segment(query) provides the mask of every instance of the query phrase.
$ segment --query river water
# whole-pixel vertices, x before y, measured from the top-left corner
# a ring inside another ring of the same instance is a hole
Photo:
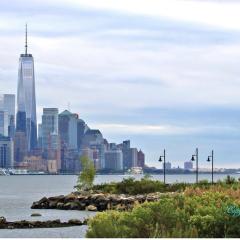
[[[94,215],[96,213],[85,211],[45,210],[31,209],[31,204],[44,196],[52,196],[71,193],[72,192],[78,176],[70,175],[26,175],[24,176],[0,176],[0,216],[6,217],[8,221],[21,220],[40,220],[61,219],[61,221],[66,221],[72,218],[83,219]],[[86,230],[86,226],[79,226],[75,227],[58,228],[44,229],[28,229],[0,230],[0,237],[10,238],[21,238],[19,237],[29,238],[33,237],[38,238],[52,237],[57,238],[69,238],[84,237]],[[178,175],[167,175],[166,180],[168,183],[179,182],[195,182],[195,174],[182,175],[184,174]],[[95,183],[99,183],[115,181],[120,181],[124,178],[129,177],[128,175],[98,175],[95,180]],[[198,179],[211,179],[211,174],[200,174]],[[225,174],[215,174],[214,176],[215,180],[227,178]],[[33,212],[41,213],[42,217],[30,217]],[[162,175],[153,175],[154,179],[164,180]],[[141,178],[141,175],[135,175],[134,178]],[[240,175],[230,175],[237,178],[240,176]]]

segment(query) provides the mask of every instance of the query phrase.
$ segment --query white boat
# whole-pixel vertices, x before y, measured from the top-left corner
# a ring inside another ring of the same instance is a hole
[[[141,167],[132,167],[132,168],[128,170],[125,174],[135,175],[136,174],[143,174],[143,171]]]
[[[13,175],[27,175],[28,174],[28,170],[26,169],[9,169],[10,174]]]

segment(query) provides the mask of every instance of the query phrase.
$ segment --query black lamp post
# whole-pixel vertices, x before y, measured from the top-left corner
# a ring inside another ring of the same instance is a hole
[[[198,148],[196,148],[196,151],[194,155],[193,153],[191,160],[194,161],[195,161],[195,157],[196,159],[196,183],[198,183]]]
[[[213,171],[214,159],[214,151],[212,150],[210,157],[209,155],[207,161],[210,162],[212,162],[212,185],[214,182],[214,180],[213,173],[214,175]]]
[[[164,176],[164,184],[166,184],[166,152],[164,148],[164,152],[163,156],[160,156],[159,161],[160,162],[164,161],[163,162],[163,166]],[[162,159],[163,157],[163,161]]]

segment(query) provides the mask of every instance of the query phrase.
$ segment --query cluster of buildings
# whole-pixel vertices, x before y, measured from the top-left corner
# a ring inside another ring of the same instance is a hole
[[[119,172],[134,168],[143,168],[145,164],[145,157],[144,153],[136,148],[132,148],[128,139],[119,144],[109,142],[103,136],[99,130],[89,128],[87,124],[80,118],[78,114],[66,110],[60,113],[58,108],[43,108],[42,119],[41,123],[37,125],[35,87],[34,60],[32,54],[28,54],[27,37],[27,28],[26,30],[26,36],[25,53],[20,55],[19,61],[18,78],[17,103],[17,111],[15,115],[15,94],[6,94],[0,95],[0,168],[10,168],[23,169],[31,171],[41,171],[51,173],[77,173],[81,170],[80,157],[87,156],[93,161],[96,169],[100,171],[114,171]]]

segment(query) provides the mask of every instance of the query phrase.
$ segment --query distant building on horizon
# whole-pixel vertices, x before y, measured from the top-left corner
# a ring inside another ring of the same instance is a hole
[[[88,147],[92,149],[97,149],[98,151],[98,158],[101,168],[105,168],[105,154],[104,156],[105,150],[104,139],[101,132],[97,129],[88,129],[84,135],[82,141],[82,143],[81,148],[85,148]]]
[[[24,160],[24,158],[27,154],[27,141],[25,132],[18,132],[18,130],[15,134],[14,139],[14,165],[17,165]]]
[[[36,106],[35,85],[34,62],[33,56],[27,52],[27,24],[26,26],[25,53],[20,55],[19,61],[18,80],[17,103],[17,114],[16,127],[16,131],[20,132],[24,132],[26,134],[27,146],[27,150],[30,151],[37,147],[37,127]]]
[[[123,155],[121,150],[110,150],[105,152],[105,168],[108,169],[112,170],[119,171],[123,170]]]
[[[13,141],[10,137],[6,137],[1,135],[0,138],[0,168],[12,168],[14,164],[14,158],[13,145]]]
[[[193,162],[191,161],[188,161],[184,162],[184,169],[187,170],[192,170],[193,168]]]
[[[7,137],[8,137],[8,115],[6,111],[0,111],[0,135]]]
[[[145,155],[142,151],[141,148],[139,152],[138,150],[137,157],[137,167],[139,167],[144,168],[145,164]]]
[[[172,167],[170,162],[166,162],[165,165],[165,169],[170,170]],[[162,168],[164,169],[164,164],[163,162]]]
[[[59,133],[61,140],[65,145],[68,149],[78,149],[78,144],[77,139],[78,141],[77,134],[77,128],[78,118],[77,114],[74,114],[67,110],[66,110],[59,114],[58,119],[58,125]]]
[[[50,144],[50,138],[51,134],[58,135],[58,108],[43,108],[42,122],[41,129],[42,145],[42,149],[48,149]]]
[[[13,94],[3,94],[1,95],[0,96],[0,111],[2,111],[6,112],[8,120],[7,123],[7,128],[8,134],[6,135],[10,137],[13,139],[15,131],[15,95]]]

